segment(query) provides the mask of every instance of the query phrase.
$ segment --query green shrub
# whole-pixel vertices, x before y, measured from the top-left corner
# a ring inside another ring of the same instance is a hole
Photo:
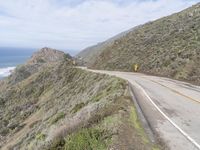
[[[0,135],[3,136],[7,136],[5,135],[9,134],[9,129],[7,128],[3,128],[1,129],[0,130]]]
[[[46,137],[46,135],[42,133],[40,133],[36,135],[36,140],[44,141]]]
[[[64,112],[61,112],[57,113],[52,119],[51,117],[50,123],[53,124],[54,124],[59,121],[59,120],[64,118],[65,117],[65,113]]]
[[[106,149],[106,139],[104,139],[105,136],[103,131],[99,130],[101,129],[87,128],[89,129],[82,129],[76,133],[72,134],[67,137],[65,141],[66,141],[65,146],[65,150],[102,150]]]
[[[69,54],[64,54],[64,56],[63,56],[65,61],[66,61],[72,58]]]
[[[71,113],[76,113],[77,112],[85,106],[87,105],[84,103],[78,103],[80,104],[76,104],[75,106],[71,111]]]

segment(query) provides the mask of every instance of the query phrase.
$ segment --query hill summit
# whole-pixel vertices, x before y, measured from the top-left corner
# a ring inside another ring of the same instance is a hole
[[[64,52],[58,50],[45,47],[46,48],[43,48],[34,53],[30,59],[28,59],[26,63],[21,65],[17,66],[13,73],[8,78],[9,85],[11,84],[15,84],[25,79],[42,69],[47,68],[52,65],[54,64],[58,64],[64,61],[66,61],[64,62],[69,64],[67,65],[72,65],[72,58],[69,54],[65,54]]]
[[[32,55],[31,59],[28,60],[29,65],[30,64],[33,63],[39,63],[50,62],[48,63],[53,62],[62,61],[64,59],[65,53],[61,51],[55,49],[47,48],[49,47],[45,47],[36,52]],[[72,58],[69,54],[68,57],[68,59],[71,59]]]

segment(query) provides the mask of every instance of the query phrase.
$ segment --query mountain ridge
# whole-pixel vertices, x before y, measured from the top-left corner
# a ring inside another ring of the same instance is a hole
[[[81,59],[82,64],[86,65],[90,65],[95,62],[94,55],[95,57],[99,56],[104,48],[105,47],[106,47],[113,44],[115,40],[116,40],[124,36],[129,32],[134,30],[138,28],[139,26],[132,28],[128,30],[116,35],[117,36],[112,37],[105,41],[99,43],[93,46],[88,47],[86,48],[76,55],[76,58],[80,61]]]
[[[95,61],[89,62],[87,66],[90,68],[98,69],[113,70],[129,71],[133,71],[134,64],[139,64],[139,72],[156,75],[169,77],[180,80],[184,80],[198,84],[200,84],[200,61],[199,63],[200,55],[200,12],[200,3],[199,3],[191,7],[178,13],[150,22],[140,26],[134,30],[127,33],[122,37],[116,40],[108,46],[104,47],[100,50],[100,54],[92,56]]]

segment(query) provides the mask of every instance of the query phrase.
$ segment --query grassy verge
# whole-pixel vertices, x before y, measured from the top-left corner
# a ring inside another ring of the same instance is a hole
[[[148,146],[150,148],[152,149],[150,150],[156,150],[163,149],[159,147],[161,146],[155,143],[151,143],[151,142],[148,137],[138,117],[136,109],[133,105],[131,108],[130,106],[130,112],[129,117],[130,125],[134,127],[134,128],[137,133],[142,144]]]
[[[109,137],[105,137],[106,132],[102,130],[97,128],[98,129],[92,128],[85,128],[87,129],[82,129],[76,133],[73,134],[67,137],[65,141],[66,142],[64,148],[66,150],[92,150],[96,149],[101,150],[105,150],[107,148],[107,144],[110,138]]]
[[[149,140],[145,133],[145,132],[141,124],[141,122],[140,122],[138,117],[137,114],[136,110],[134,106],[132,106],[130,110],[130,121],[132,126],[136,129],[138,133],[141,137],[142,141],[145,143],[149,143]]]

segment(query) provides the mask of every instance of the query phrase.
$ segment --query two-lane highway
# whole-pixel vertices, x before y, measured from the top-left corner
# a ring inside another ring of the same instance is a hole
[[[196,86],[183,82],[161,77],[149,76],[143,74],[135,73],[124,72],[112,71],[90,70],[88,69],[86,70],[98,73],[102,73],[119,77],[128,81],[132,85],[134,93],[145,117],[149,123],[152,129],[156,135],[165,142],[168,148],[178,150],[200,150],[200,87]]]

